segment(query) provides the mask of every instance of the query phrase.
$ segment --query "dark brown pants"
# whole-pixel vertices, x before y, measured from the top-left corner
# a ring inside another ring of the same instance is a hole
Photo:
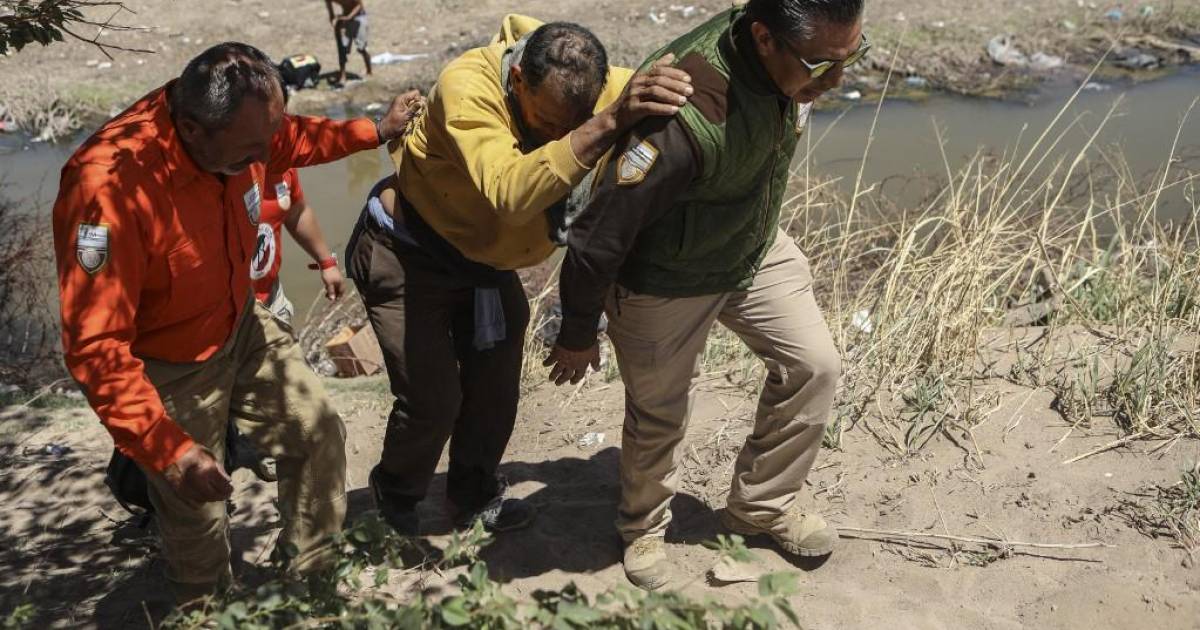
[[[506,339],[483,351],[474,349],[474,287],[469,280],[454,276],[425,252],[399,242],[364,215],[352,237],[347,257],[349,274],[355,282],[381,347],[395,401],[387,425],[377,484],[386,498],[401,506],[413,505],[424,497],[447,440],[451,442],[446,497],[461,510],[476,510],[498,493],[496,472],[512,432],[518,404],[524,333],[529,319],[528,301],[516,272],[503,273],[499,287],[506,323]]]

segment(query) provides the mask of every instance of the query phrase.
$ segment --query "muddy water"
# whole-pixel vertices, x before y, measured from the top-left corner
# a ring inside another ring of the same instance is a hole
[[[883,106],[863,175],[864,186],[894,175],[938,175],[946,172],[934,127],[941,128],[945,154],[953,166],[982,147],[993,153],[1010,153],[1019,146],[1027,148],[1061,109],[1073,90],[1068,85],[1045,90],[1033,105],[939,96],[920,102],[889,101]],[[1200,93],[1200,69],[1191,69],[1171,77],[1137,86],[1119,85],[1083,92],[1064,120],[1079,120],[1058,149],[1065,154],[1081,146],[1119,96],[1122,100],[1098,141],[1103,145],[1119,148],[1135,175],[1159,170],[1166,160],[1183,114]],[[383,150],[358,154],[340,162],[301,170],[301,179],[310,204],[317,210],[328,242],[341,252],[358,215],[366,192],[391,166]],[[846,104],[845,110],[815,114],[809,137],[813,143],[825,136],[814,148],[809,166],[813,173],[842,177],[841,185],[851,187],[857,176],[875,111],[875,106]],[[7,197],[27,200],[27,206],[47,214],[56,193],[58,170],[74,148],[73,143],[29,145],[16,136],[0,136],[0,181],[7,182]],[[286,243],[282,279],[302,318],[321,290],[317,274],[306,269],[307,261],[297,245]],[[1183,129],[1180,143],[1184,154],[1200,155],[1200,107]],[[1161,212],[1165,218],[1182,218],[1189,209],[1179,189],[1165,196]]]

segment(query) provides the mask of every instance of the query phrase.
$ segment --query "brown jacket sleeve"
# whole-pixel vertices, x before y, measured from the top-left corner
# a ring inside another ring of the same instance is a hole
[[[644,122],[616,144],[588,205],[572,224],[568,238],[568,249],[560,276],[560,293],[564,320],[556,343],[569,350],[583,350],[595,344],[598,324],[606,296],[642,228],[661,218],[701,171],[700,153],[691,136],[678,118],[653,118]]]

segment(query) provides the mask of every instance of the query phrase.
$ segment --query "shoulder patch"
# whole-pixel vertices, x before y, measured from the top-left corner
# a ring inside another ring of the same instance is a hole
[[[688,73],[692,80],[693,94],[689,101],[710,123],[721,123],[727,118],[728,102],[727,94],[729,85],[728,80],[706,59],[698,53],[692,52],[682,58],[675,67]]]
[[[623,153],[617,162],[617,184],[626,186],[635,185],[643,181],[655,163],[659,155],[658,149],[647,140],[641,140],[640,142]]]
[[[92,224],[80,223],[77,229],[76,247],[77,255],[77,260],[82,268],[89,274],[94,274],[104,267],[108,259],[109,245],[109,229],[107,225],[101,224]]]

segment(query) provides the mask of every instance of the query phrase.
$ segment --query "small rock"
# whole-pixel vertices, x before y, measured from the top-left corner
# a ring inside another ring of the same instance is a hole
[[[94,67],[98,65],[99,65],[100,61],[97,59],[90,59],[85,62],[86,67]]]
[[[655,25],[665,25],[667,21],[665,13],[660,14],[656,14],[653,10],[647,13],[649,18]]]
[[[1076,23],[1070,20],[1063,20],[1060,24],[1063,29],[1069,31],[1076,31],[1077,27]]]
[[[113,64],[110,62],[101,62],[103,63],[99,63],[96,67],[100,70],[104,70],[112,68]]]
[[[260,18],[266,19],[264,18],[269,18],[270,14],[268,11],[261,11],[256,14]]]

